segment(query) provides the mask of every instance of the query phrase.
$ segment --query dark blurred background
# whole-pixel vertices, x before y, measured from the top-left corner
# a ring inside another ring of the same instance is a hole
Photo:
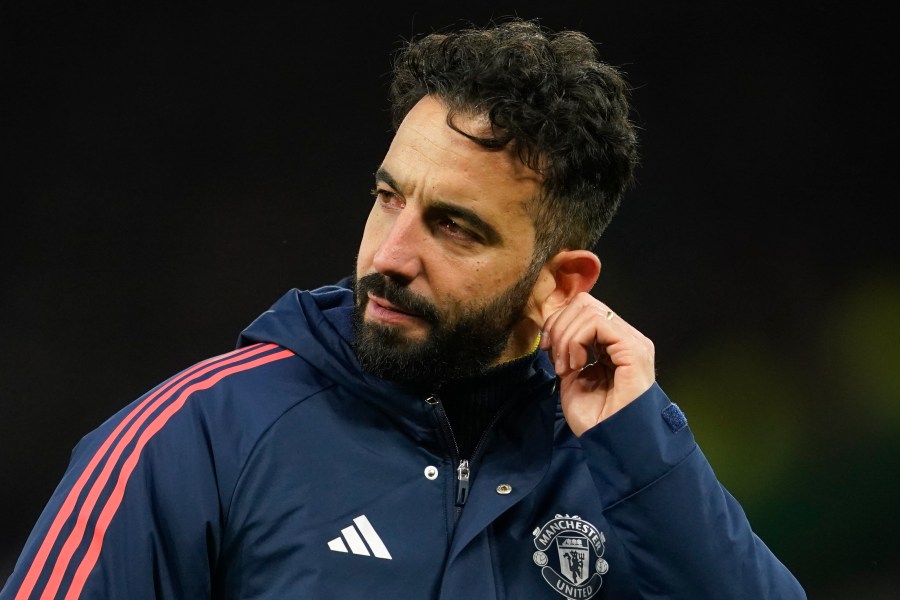
[[[652,2],[404,4],[400,3],[226,10],[212,3],[168,7],[154,3],[93,4],[0,1],[2,183],[0,421],[0,583],[8,576],[27,535],[62,474],[74,443],[123,405],[185,366],[232,348],[241,329],[288,289],[330,283],[350,272],[369,204],[372,175],[391,139],[386,97],[390,55],[404,39],[466,21],[480,25],[512,14],[539,19],[547,27],[581,29],[599,44],[603,56],[628,74],[644,149],[637,183],[597,249],[605,268],[595,292],[657,343],[659,382],[687,413],[697,437],[724,484],[741,500],[757,532],[801,580],[812,598],[895,598],[900,580],[900,344],[900,245],[896,231],[896,37],[887,15],[864,3]]]

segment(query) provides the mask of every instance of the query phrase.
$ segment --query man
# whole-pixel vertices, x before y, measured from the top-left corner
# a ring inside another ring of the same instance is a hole
[[[427,36],[398,55],[391,92],[397,133],[375,175],[374,203],[364,231],[353,280],[311,291],[292,290],[242,332],[237,350],[188,368],[121,411],[78,443],[67,472],[32,533],[12,576],[0,594],[1,600],[33,598],[805,598],[799,583],[753,533],[739,504],[721,487],[691,435],[684,416],[655,383],[653,346],[649,340],[589,292],[600,274],[600,260],[589,250],[608,223],[631,180],[638,153],[623,81],[618,71],[598,61],[592,42],[577,33],[546,34],[532,23],[512,20],[495,28]]]

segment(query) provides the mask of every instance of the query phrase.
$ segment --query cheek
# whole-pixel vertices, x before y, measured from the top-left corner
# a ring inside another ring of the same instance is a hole
[[[498,261],[485,260],[448,270],[454,281],[453,287],[448,294],[454,297],[462,299],[461,303],[471,307],[477,307],[483,305],[488,299],[505,290],[515,279]]]

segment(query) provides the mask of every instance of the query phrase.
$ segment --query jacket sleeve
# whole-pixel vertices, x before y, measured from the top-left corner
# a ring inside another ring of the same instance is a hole
[[[579,438],[610,523],[624,543],[635,572],[640,574],[638,585],[642,597],[676,599],[716,598],[721,600],[730,599],[764,598],[769,600],[806,598],[805,592],[795,578],[753,531],[742,508],[717,480],[710,465],[697,445],[681,410],[654,384],[647,392],[610,418],[587,431]]]
[[[170,402],[154,406],[151,393],[120,412],[80,441],[72,453],[71,463],[32,531],[12,573],[0,593],[0,600],[102,598],[127,598],[131,600],[166,598],[202,598],[210,596],[210,566],[216,551],[219,506],[210,455],[189,411],[180,411]]]

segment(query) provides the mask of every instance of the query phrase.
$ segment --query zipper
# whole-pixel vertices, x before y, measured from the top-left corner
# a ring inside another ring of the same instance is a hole
[[[437,407],[439,420],[446,437],[450,441],[451,451],[451,457],[457,464],[457,492],[456,497],[457,517],[468,499],[470,484],[470,480],[475,460],[480,456],[483,445],[487,435],[514,402],[514,397],[507,400],[495,414],[481,435],[473,451],[471,459],[461,459],[458,444],[439,396],[435,393],[427,398],[426,402]]]
[[[465,503],[467,499],[469,491],[469,482],[470,472],[469,461],[464,459],[465,460],[460,460],[457,470],[458,477],[456,505],[461,508]]]
[[[444,433],[446,438],[450,443],[451,458],[457,465],[456,469],[457,473],[457,488],[456,501],[457,513],[459,513],[464,505],[468,497],[469,487],[470,472],[469,459],[461,459],[458,443],[453,432],[452,427],[439,397],[435,392],[425,400],[428,404],[433,405],[437,408],[438,420]]]

